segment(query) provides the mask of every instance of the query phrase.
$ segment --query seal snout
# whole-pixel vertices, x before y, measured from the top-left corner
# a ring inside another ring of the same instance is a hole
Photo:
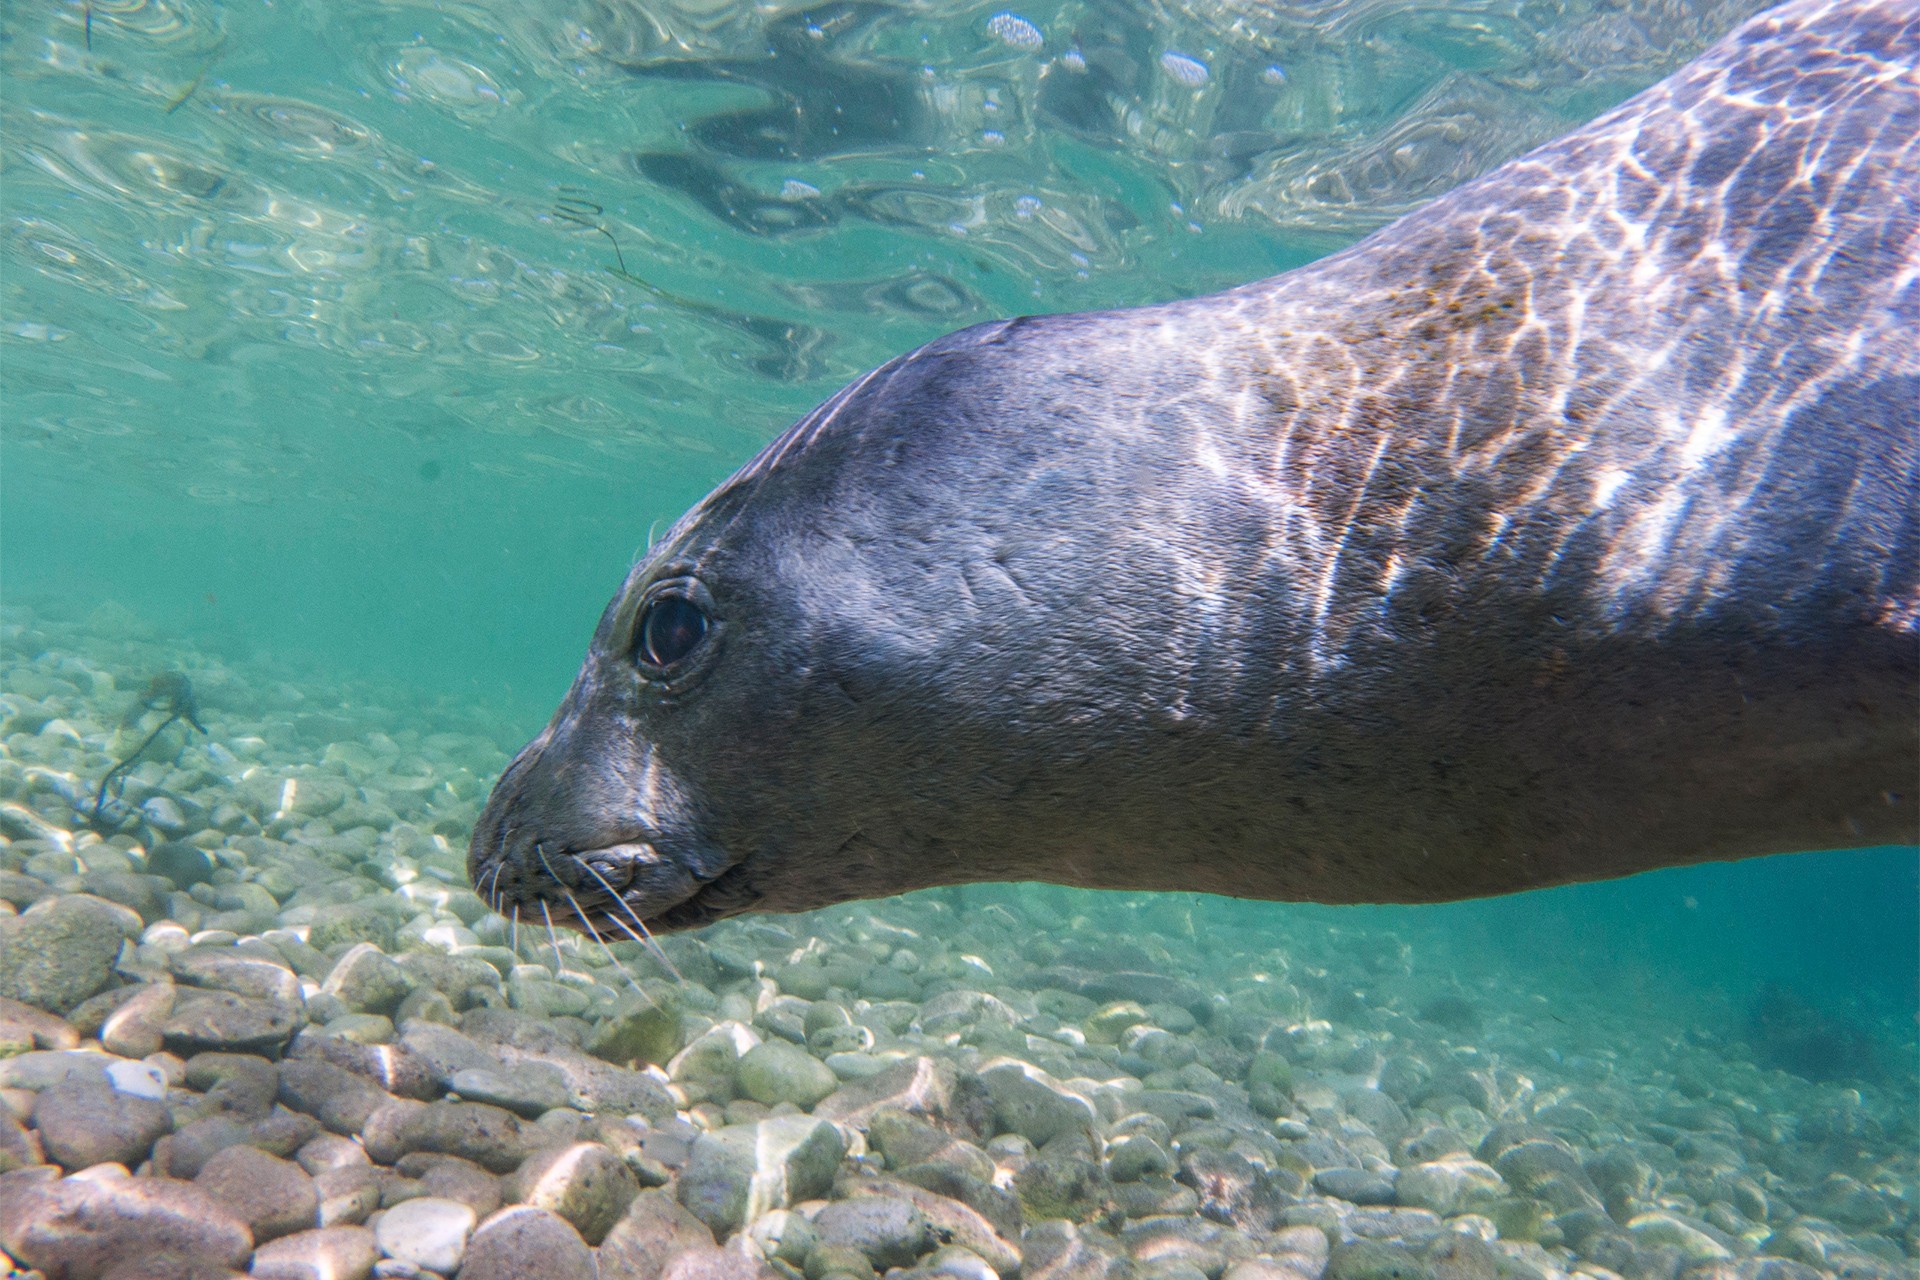
[[[502,774],[474,830],[467,869],[474,891],[502,916],[571,927],[605,938],[639,937],[651,929],[685,927],[713,916],[702,894],[728,871],[727,863],[672,814],[671,791],[661,785],[659,769],[643,765],[632,778],[625,769],[596,767],[590,761],[609,759],[609,752],[585,752],[576,726],[558,725],[527,745]]]

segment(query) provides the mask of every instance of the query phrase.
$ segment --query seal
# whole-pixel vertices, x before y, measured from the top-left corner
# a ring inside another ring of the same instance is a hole
[[[600,932],[686,928],[747,909],[790,910],[968,880],[1021,880],[1327,902],[1450,900],[1763,853],[1916,841],[1920,737],[1920,6],[1914,0],[1796,0],[1750,21],[1680,72],[1599,119],[1313,265],[1209,297],[1123,311],[1007,320],[954,333],[869,373],[799,422],[683,518],[626,578],[558,714],[506,769],[475,828],[468,871],[490,903]]]

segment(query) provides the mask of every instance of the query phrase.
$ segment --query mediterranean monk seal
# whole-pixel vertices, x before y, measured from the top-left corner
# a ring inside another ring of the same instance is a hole
[[[859,379],[795,425],[682,519],[626,578],[563,705],[500,778],[471,840],[470,877],[497,908],[599,930],[689,927],[748,909],[789,910],[955,882],[1013,879],[1339,903],[1458,899],[1760,853],[1915,841],[1920,760],[1920,4],[1913,0],[1796,0],[1748,22],[1682,71],[1601,118],[1315,264],[1210,297],[1126,310],[990,322],[931,343]]]

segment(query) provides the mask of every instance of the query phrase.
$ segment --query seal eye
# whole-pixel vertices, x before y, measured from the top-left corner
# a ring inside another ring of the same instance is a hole
[[[710,623],[706,613],[692,600],[683,595],[663,593],[645,606],[639,625],[639,657],[649,666],[664,669],[683,661],[699,646],[709,631]]]

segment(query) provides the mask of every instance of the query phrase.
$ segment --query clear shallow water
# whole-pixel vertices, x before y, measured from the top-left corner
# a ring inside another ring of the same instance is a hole
[[[12,5],[5,16],[2,186],[7,574],[10,595],[118,599],[201,637],[474,692],[544,715],[612,586],[655,522],[670,519],[806,408],[861,371],[943,331],[1000,315],[1133,304],[1210,291],[1304,262],[1644,87],[1756,7],[1755,3],[1355,3],[946,5],[103,3]]]
[[[571,677],[594,619],[653,524],[669,521],[797,415],[860,371],[937,334],[998,315],[1125,305],[1205,292],[1307,262],[1652,82],[1758,6],[1751,3],[1218,3],[988,5],[12,4],[0,25],[0,590],[55,650],[16,651],[9,679],[39,681],[76,652],[118,685],[28,690],[87,738],[56,763],[96,778],[121,704],[171,652],[205,684],[214,722],[267,735],[277,768],[396,725],[482,734],[498,750],[469,764],[434,819],[457,845],[504,753],[540,725]],[[1877,1041],[1899,1098],[1911,1093],[1920,911],[1913,852],[1881,851],[1701,868],[1453,908],[1344,910],[980,888],[953,899],[975,912],[1000,899],[1108,937],[1149,934],[1225,986],[1261,935],[1298,950],[1322,1009],[1381,985],[1457,982],[1490,1015],[1536,1030],[1540,1060],[1604,1033],[1623,1051],[1703,1037],[1744,1061],[1747,1027],[1770,982]],[[301,724],[343,699],[345,724]],[[1628,1052],[1621,1071],[1668,1069]]]

